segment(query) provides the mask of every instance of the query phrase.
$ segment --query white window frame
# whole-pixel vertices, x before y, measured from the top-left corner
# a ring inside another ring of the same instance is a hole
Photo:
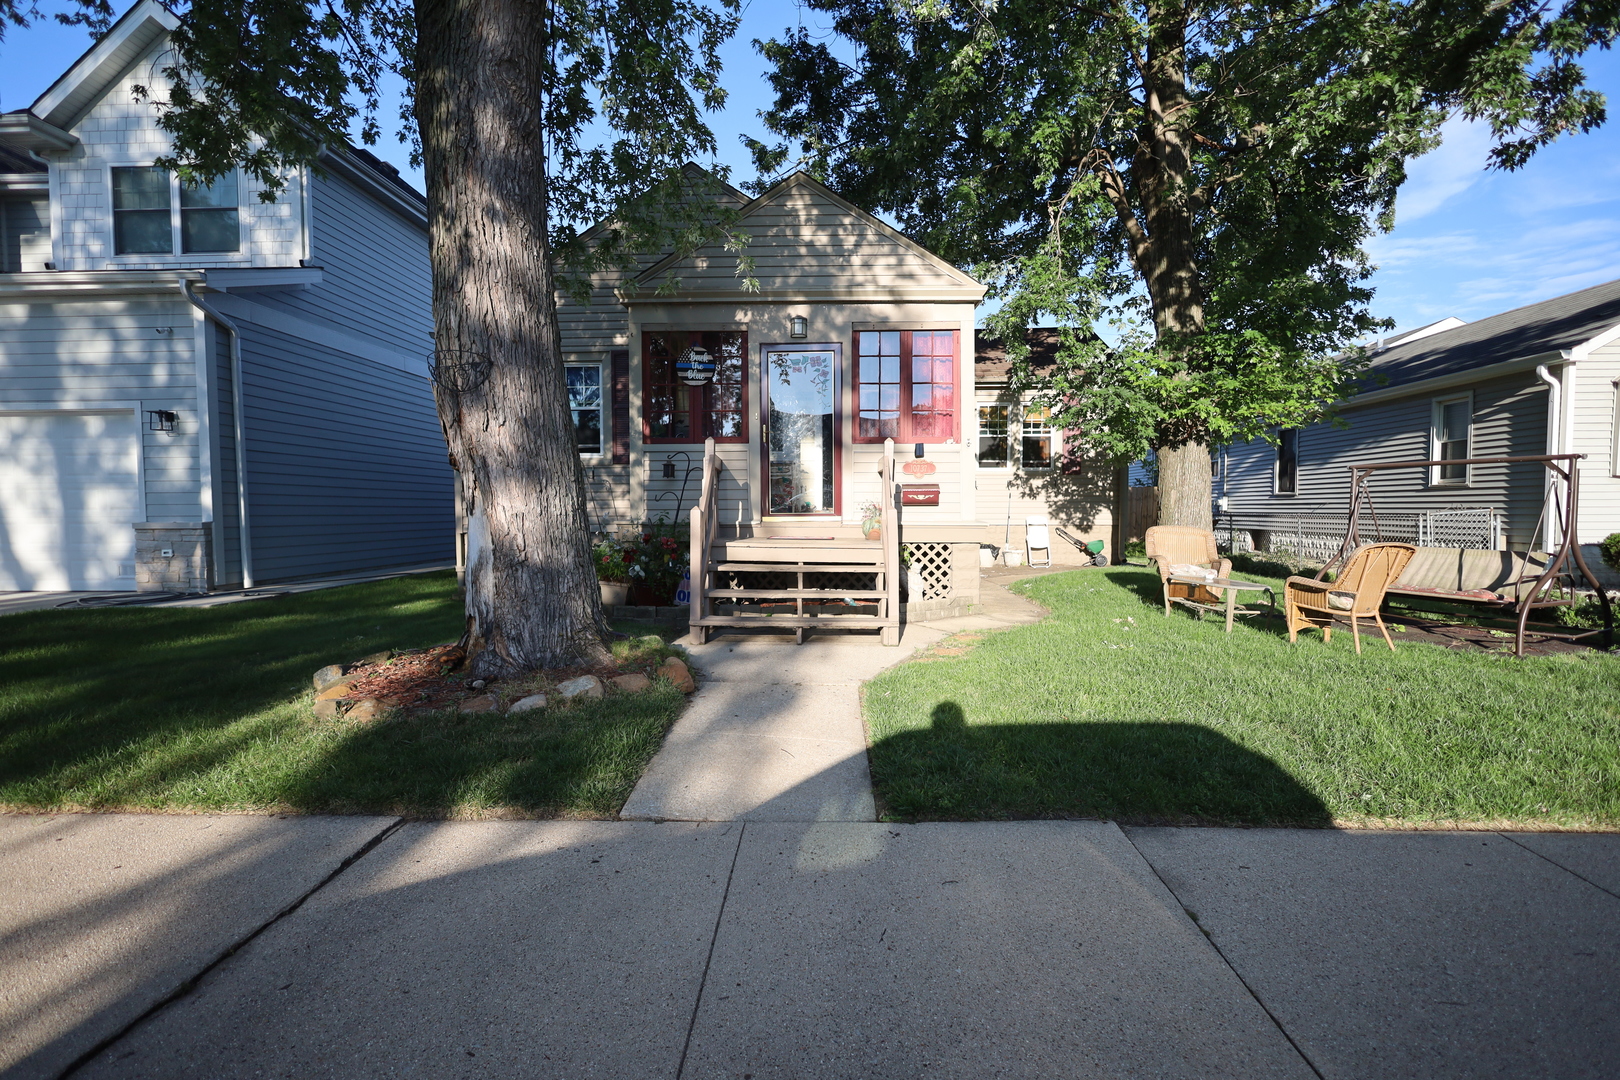
[[[1441,460],[1441,440],[1444,406],[1466,402],[1469,417],[1463,458],[1471,458],[1473,454],[1474,406],[1472,390],[1462,394],[1454,394],[1431,399],[1431,413],[1429,449],[1430,460]],[[1429,486],[1449,488],[1470,487],[1472,478],[1471,466],[1464,466],[1464,476],[1460,479],[1443,479],[1440,472],[1445,466],[1430,466],[1429,471]]]
[[[148,262],[160,259],[175,259],[246,260],[251,257],[248,251],[244,177],[239,169],[234,170],[237,186],[238,237],[236,250],[231,251],[186,253],[182,251],[182,214],[179,195],[179,177],[175,171],[169,170],[171,241],[170,252],[118,253],[113,170],[123,168],[154,168],[156,163],[152,159],[108,161],[104,170],[107,217],[106,239],[109,258],[117,262]]]
[[[1025,463],[1023,457],[1023,446],[1026,435],[1025,429],[1026,411],[1032,407],[1032,402],[1022,402],[1017,411],[1017,454],[1018,468],[1025,472],[1047,473],[1052,471],[1056,466],[1060,449],[1057,430],[1051,422],[1050,408],[1045,422],[1046,430],[1043,435],[1049,441],[1048,464],[1044,466],[1031,466]],[[1041,437],[1039,432],[1036,437]]]
[[[1277,430],[1278,440],[1273,448],[1273,495],[1277,497],[1294,498],[1299,494],[1301,474],[1301,456],[1302,428],[1290,428]],[[1280,487],[1282,456],[1282,435],[1289,431],[1294,433],[1294,490],[1284,492]]]
[[[975,427],[972,451],[976,467],[979,471],[990,472],[1012,472],[1015,461],[1015,434],[1018,424],[1015,414],[1017,408],[1013,403],[1003,400],[982,400],[975,400],[973,413]],[[1006,410],[1007,415],[1005,436],[1006,446],[1006,458],[1002,464],[984,464],[979,459],[983,439],[985,436],[980,411],[985,408],[998,408]]]
[[[1620,477],[1620,378],[1613,381],[1614,389],[1614,397],[1611,421],[1611,435],[1610,458],[1611,476]]]
[[[610,390],[607,379],[607,365],[600,361],[565,361],[565,368],[591,368],[597,371],[599,395],[599,448],[595,453],[579,450],[578,454],[582,461],[593,464],[599,464],[610,455],[612,435],[611,430],[611,409]]]

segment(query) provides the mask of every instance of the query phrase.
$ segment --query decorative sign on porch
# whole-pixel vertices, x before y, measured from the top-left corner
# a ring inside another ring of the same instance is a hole
[[[902,467],[902,471],[919,479],[937,472],[937,466],[932,462],[926,460],[918,459],[906,462]]]
[[[716,368],[716,364],[710,353],[700,345],[693,345],[684,352],[676,362],[677,376],[688,385],[699,386],[706,384],[713,378]]]

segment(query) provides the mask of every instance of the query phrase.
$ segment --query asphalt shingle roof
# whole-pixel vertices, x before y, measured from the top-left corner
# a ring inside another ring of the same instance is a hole
[[[1405,344],[1398,344],[1373,355],[1369,371],[1385,376],[1381,386],[1391,387],[1572,348],[1620,323],[1620,279],[1489,317]]]

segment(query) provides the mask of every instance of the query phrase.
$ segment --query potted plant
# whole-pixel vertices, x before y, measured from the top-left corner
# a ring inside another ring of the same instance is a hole
[[[627,604],[630,585],[630,569],[623,543],[611,539],[593,547],[593,555],[598,575],[601,600],[604,607],[619,606]]]
[[[876,502],[867,502],[861,506],[862,518],[861,531],[867,540],[881,540],[882,511],[881,506]]]

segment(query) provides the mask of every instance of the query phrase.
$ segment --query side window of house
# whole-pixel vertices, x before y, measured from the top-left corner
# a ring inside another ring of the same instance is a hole
[[[653,442],[696,443],[712,437],[721,442],[746,442],[746,373],[747,339],[743,331],[669,331],[643,334],[644,368],[644,437]]]
[[[1299,429],[1283,429],[1278,432],[1278,441],[1276,445],[1276,469],[1275,476],[1276,494],[1297,494],[1298,457]]]
[[[1433,410],[1433,460],[1444,461],[1462,461],[1469,456],[1470,434],[1472,415],[1472,400],[1470,395],[1451,399],[1435,400]],[[1453,465],[1448,464],[1435,467],[1433,481],[1440,484],[1453,483],[1467,483],[1469,466],[1461,464]]]
[[[1026,406],[1022,412],[1021,425],[1021,463],[1025,469],[1048,469],[1052,467],[1052,449],[1053,439],[1049,409],[1044,407]]]
[[[602,369],[598,365],[566,367],[569,400],[578,451],[583,455],[597,455],[602,453]]]
[[[240,232],[237,175],[231,172],[209,185],[192,185],[180,182],[165,169],[141,166],[112,168],[114,247],[117,255],[140,254],[210,253],[236,252],[240,247]]]
[[[979,440],[977,456],[978,465],[982,468],[1005,468],[1009,463],[1009,407],[1005,405],[979,405]]]
[[[956,363],[959,341],[958,331],[895,330],[858,332],[855,377],[857,442],[881,442],[888,437],[903,443],[943,443],[956,437]]]

